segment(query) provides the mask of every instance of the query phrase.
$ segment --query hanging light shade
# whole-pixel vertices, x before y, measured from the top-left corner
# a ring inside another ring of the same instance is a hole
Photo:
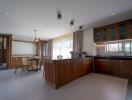
[[[75,22],[74,18],[73,20],[70,21],[70,25],[73,26]]]
[[[35,33],[33,40],[31,41],[36,42],[40,41],[39,40],[39,38],[38,40],[36,36],[37,34],[37,30],[34,30],[34,35]]]
[[[62,15],[60,11],[58,11],[57,14],[57,18],[58,20],[62,20]]]

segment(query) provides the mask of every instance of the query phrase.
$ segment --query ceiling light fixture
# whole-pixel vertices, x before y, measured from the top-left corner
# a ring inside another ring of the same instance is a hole
[[[38,38],[37,40],[36,33],[37,35],[37,30],[34,30],[34,33],[35,35],[32,41],[34,42],[38,42],[39,40]]]
[[[58,11],[57,14],[57,19],[60,20],[62,19],[62,15],[60,11]]]
[[[74,20],[74,19],[70,21],[70,25],[73,26],[75,21]]]
[[[83,26],[79,26],[79,30],[83,30]]]
[[[10,12],[6,11],[6,15],[9,15],[9,13]]]
[[[113,11],[112,16],[115,16],[117,14],[114,12]]]

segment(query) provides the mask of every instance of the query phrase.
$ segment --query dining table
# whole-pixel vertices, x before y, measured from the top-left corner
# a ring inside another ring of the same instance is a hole
[[[39,71],[37,70],[41,69],[40,60],[42,59],[38,58],[32,58],[28,59],[28,60],[32,66],[29,70],[30,71]]]

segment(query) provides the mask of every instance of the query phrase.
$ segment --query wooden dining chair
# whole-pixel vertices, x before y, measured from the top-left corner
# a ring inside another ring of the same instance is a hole
[[[15,75],[17,71],[17,70],[23,67],[21,66],[23,65],[22,62],[22,58],[21,57],[17,57],[13,59],[15,62],[15,66],[14,64],[15,70]]]
[[[21,60],[21,64],[18,64],[15,69],[15,75],[17,70],[17,69],[21,69],[22,70],[22,74],[23,73],[27,72],[27,76],[28,75],[28,71],[29,67],[33,66],[29,63],[28,58],[29,57],[22,57]],[[20,60],[19,59],[19,61],[20,61]],[[17,61],[17,63],[18,63],[18,62]]]

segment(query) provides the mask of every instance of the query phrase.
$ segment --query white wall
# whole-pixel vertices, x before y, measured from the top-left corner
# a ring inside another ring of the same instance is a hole
[[[93,38],[93,29],[87,29],[89,30],[84,30],[83,35],[83,51],[86,51],[88,55],[92,56],[90,55],[96,55],[96,48]]]
[[[13,41],[12,44],[12,55],[36,55],[36,45],[32,43],[26,42]]]

